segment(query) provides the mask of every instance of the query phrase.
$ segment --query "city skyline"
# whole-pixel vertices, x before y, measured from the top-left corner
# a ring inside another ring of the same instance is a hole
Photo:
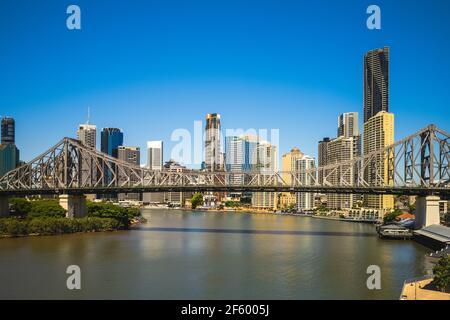
[[[46,2],[32,11],[19,7],[10,8],[19,21],[12,21],[9,16],[0,19],[7,26],[14,23],[19,38],[6,37],[2,47],[5,58],[0,64],[8,77],[2,78],[0,85],[3,91],[0,114],[13,116],[17,123],[16,143],[24,160],[30,160],[65,136],[75,137],[78,125],[85,122],[87,108],[91,107],[92,121],[98,128],[117,127],[124,129],[124,145],[140,146],[143,151],[147,140],[164,140],[168,151],[176,144],[169,139],[172,131],[178,128],[192,129],[193,122],[212,112],[220,113],[223,119],[222,128],[280,128],[279,156],[296,147],[317,159],[317,141],[327,136],[335,136],[335,118],[342,112],[358,112],[362,129],[363,108],[362,79],[364,53],[388,45],[391,49],[390,104],[396,115],[396,137],[401,138],[430,123],[446,128],[450,112],[444,103],[450,99],[445,84],[449,62],[441,55],[450,45],[445,41],[449,28],[440,17],[449,5],[437,4],[432,8],[417,0],[415,6],[399,9],[399,4],[381,3],[383,11],[383,29],[374,33],[365,27],[365,5],[334,4],[326,1],[330,16],[318,15],[315,5],[291,4],[274,10],[274,15],[267,26],[260,15],[253,16],[254,27],[246,25],[244,17],[252,8],[246,4],[216,5],[223,9],[222,15],[214,5],[207,6],[200,11],[205,14],[210,13],[216,20],[200,15],[198,21],[211,23],[211,29],[195,39],[186,56],[172,55],[179,46],[166,44],[161,37],[138,44],[133,38],[119,36],[116,42],[131,52],[141,49],[146,53],[159,44],[161,48],[147,58],[140,54],[132,62],[128,53],[120,60],[118,54],[126,54],[115,47],[105,47],[94,41],[108,35],[105,26],[122,35],[134,34],[138,25],[126,17],[121,26],[108,24],[100,17],[98,4],[81,3],[84,24],[79,33],[71,34],[64,27],[58,28],[56,14],[60,7]],[[10,65],[18,65],[23,60],[18,52],[20,38],[28,35],[26,18],[37,19],[45,9],[49,20],[41,21],[33,31],[37,42],[48,30],[58,41],[60,49],[49,43],[30,43],[31,48],[40,47],[39,52],[29,56],[33,68],[29,68],[26,75],[20,70],[12,70]],[[169,39],[182,41],[186,33],[175,26],[161,33]],[[166,25],[159,20],[153,23],[144,22],[138,35]],[[57,49],[64,53],[65,59],[55,59],[53,54],[44,57],[41,64],[35,63],[39,55]],[[243,13],[237,14],[234,27],[227,30],[225,20],[238,7]],[[242,29],[257,40],[249,47],[238,33]],[[182,12],[170,11],[159,3],[162,17],[180,16]],[[203,42],[214,32],[219,33],[213,49]],[[231,57],[219,51],[227,46],[242,53]],[[193,5],[179,23],[196,14],[197,6]],[[411,81],[411,61],[419,61],[414,68],[415,81]],[[94,54],[88,58],[80,47],[89,47]],[[130,8],[134,15],[138,9],[148,4],[140,4]],[[354,38],[348,40],[345,34],[351,27]],[[343,26],[339,21],[346,16],[352,20]],[[49,69],[44,78],[39,66]],[[439,74],[429,77],[431,70],[440,70]],[[333,50],[338,42],[345,50]],[[111,56],[97,66],[107,52]],[[267,49],[272,45],[277,45],[283,50]],[[170,160],[170,152],[165,152],[164,161]],[[404,34],[424,35],[412,39]],[[118,8],[114,8],[112,15],[119,17]],[[403,23],[413,16],[415,23]],[[319,128],[311,119],[321,120]],[[40,125],[53,130],[37,130]],[[426,18],[432,14],[437,18],[432,21]],[[88,19],[94,12],[98,20]],[[333,59],[328,59],[330,51],[334,53]],[[266,34],[271,35],[263,41],[261,37]],[[147,162],[145,152],[141,162]],[[122,65],[132,68],[129,73]],[[186,41],[181,42],[182,47],[186,49]],[[315,37],[327,40],[318,42]],[[188,26],[197,29],[200,25]]]

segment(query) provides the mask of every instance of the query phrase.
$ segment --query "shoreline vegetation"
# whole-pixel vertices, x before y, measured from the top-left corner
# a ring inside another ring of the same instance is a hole
[[[22,198],[12,198],[10,201],[10,217],[6,217],[0,218],[0,238],[47,235],[57,235],[84,232],[101,232],[106,231],[129,230],[133,224],[145,222],[139,209],[135,208],[123,208],[108,202],[95,202],[87,201],[87,207],[88,213],[86,217],[80,218],[68,218],[65,216],[66,212],[59,204],[56,199],[43,199],[29,200]]]

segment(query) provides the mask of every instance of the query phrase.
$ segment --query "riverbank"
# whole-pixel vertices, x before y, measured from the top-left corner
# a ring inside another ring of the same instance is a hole
[[[77,233],[98,232],[124,230],[128,230],[133,225],[139,224],[146,221],[142,216],[140,210],[135,208],[122,208],[111,203],[103,202],[88,202],[87,205],[88,216],[80,218],[68,218],[65,211],[55,199],[45,199],[29,200],[21,198],[13,198],[10,204],[10,216],[6,217],[0,218],[0,238],[23,237],[27,236],[56,235]]]

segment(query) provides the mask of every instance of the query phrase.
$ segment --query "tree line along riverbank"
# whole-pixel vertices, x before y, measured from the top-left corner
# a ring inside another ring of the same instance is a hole
[[[28,200],[24,198],[12,198],[10,201],[10,216],[6,217],[0,218],[0,237],[12,237],[34,235],[52,235],[81,232],[93,232],[123,230],[129,229],[134,221],[142,221],[144,220],[139,209],[135,208],[123,208],[107,202],[95,202],[87,201],[87,207],[88,213],[86,217],[80,218],[67,218],[65,209],[61,207],[56,199],[42,199]]]

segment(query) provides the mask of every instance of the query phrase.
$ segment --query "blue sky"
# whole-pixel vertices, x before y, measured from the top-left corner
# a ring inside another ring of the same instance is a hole
[[[450,1],[443,0],[389,1],[264,1],[226,0],[102,1],[98,0],[48,1],[0,0],[0,115],[10,115],[16,119],[16,138],[23,160],[29,160],[44,151],[65,136],[75,136],[78,124],[86,121],[87,107],[91,107],[91,121],[100,128],[112,126],[124,129],[124,144],[145,147],[146,140],[165,140],[167,150],[171,148],[170,135],[175,128],[192,129],[194,120],[203,120],[207,112],[221,112],[223,128],[280,128],[280,154],[295,146],[316,157],[317,142],[324,136],[335,137],[337,117],[340,112],[358,111],[362,117],[363,54],[368,50],[386,45],[391,47],[390,109],[395,115],[395,135],[397,140],[431,123],[450,131],[449,85],[450,71],[450,23],[446,21],[450,10]],[[81,30],[69,31],[66,27],[66,7],[75,3],[81,7]],[[366,9],[372,3],[381,7],[382,30],[366,29]],[[171,154],[165,152],[166,161]]]

